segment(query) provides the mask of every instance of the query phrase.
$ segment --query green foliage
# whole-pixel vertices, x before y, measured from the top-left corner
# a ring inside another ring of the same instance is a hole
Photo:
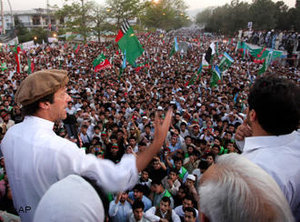
[[[253,23],[253,28],[257,30],[269,30],[275,28],[275,24],[276,20],[275,15],[275,4],[270,0],[257,0],[251,5],[250,10],[250,16],[251,20]]]
[[[196,19],[196,23],[200,25],[205,25],[207,31],[215,32],[225,34],[232,34],[241,29],[247,29],[247,23],[251,21],[253,22],[253,29],[258,30],[268,30],[272,29],[285,30],[291,30],[300,31],[300,7],[288,9],[288,6],[282,1],[274,2],[271,0],[254,0],[252,4],[245,3],[238,0],[232,0],[232,2],[223,6],[212,9],[210,8],[203,11],[197,14]]]
[[[107,6],[106,10],[108,13],[108,17],[116,20],[116,27],[118,27],[119,28],[124,19],[130,20],[140,16],[140,12],[143,11],[144,4],[140,3],[140,1],[138,0],[106,0],[106,4]]]
[[[48,35],[47,30],[42,29],[44,28],[35,28],[30,31],[26,28],[18,18],[16,15],[14,19],[15,21],[16,33],[18,37],[20,43],[21,43],[33,40],[35,36],[37,38],[36,42],[41,43],[42,43],[43,40],[46,41]]]
[[[144,13],[141,17],[142,23],[149,28],[160,28],[166,30],[176,29],[186,25],[190,22],[188,16],[187,16],[185,11],[187,8],[183,0],[160,0],[156,3],[150,1],[145,7]]]
[[[91,30],[91,26],[88,24],[92,23],[93,16],[92,18],[89,13],[92,9],[95,3],[89,2],[85,2],[81,0],[81,2],[72,2],[72,4],[64,4],[64,6],[60,9],[56,11],[55,16],[60,19],[64,19],[64,26],[63,28],[67,31],[80,34],[82,35],[85,41],[88,35],[88,34]]]

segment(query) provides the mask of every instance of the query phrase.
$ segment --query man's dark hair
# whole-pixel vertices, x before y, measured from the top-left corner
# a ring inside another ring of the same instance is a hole
[[[144,193],[144,189],[145,189],[143,185],[141,184],[136,184],[133,189],[134,190],[138,190],[136,191]]]
[[[196,212],[194,208],[190,207],[186,207],[184,210],[184,212],[188,211],[186,212],[192,212],[194,217],[196,217]]]
[[[262,128],[267,132],[273,135],[277,135],[288,134],[297,129],[299,125],[300,108],[300,87],[291,81],[270,75],[257,79],[250,91],[248,98],[249,107],[249,111],[253,109],[256,112],[258,121]]]
[[[175,168],[171,168],[169,171],[169,173],[173,172],[177,174],[175,175],[179,175],[179,171]]]
[[[50,94],[32,103],[22,107],[21,109],[23,116],[32,115],[34,115],[38,110],[40,108],[39,105],[40,102],[50,102],[52,104],[54,101],[54,93]]]
[[[183,165],[183,159],[179,157],[176,156],[173,158],[174,162],[181,161]]]
[[[199,170],[200,169],[207,170],[208,169],[208,165],[207,161],[203,160],[201,160],[198,165]]]
[[[215,162],[215,154],[211,152],[210,152],[205,156],[209,157],[207,156],[211,156]]]
[[[161,201],[166,202],[168,202],[169,206],[171,205],[171,201],[169,197],[165,196],[161,199]]]
[[[144,203],[143,202],[139,200],[135,200],[132,206],[132,210],[138,209],[141,208],[144,210]]]

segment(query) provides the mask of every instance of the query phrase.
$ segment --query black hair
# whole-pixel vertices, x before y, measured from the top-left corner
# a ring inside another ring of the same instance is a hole
[[[169,171],[169,173],[173,172],[177,174],[175,175],[179,175],[179,171],[175,168],[171,168]]]
[[[169,206],[171,205],[171,201],[169,197],[165,196],[163,197],[162,197],[161,201],[166,202],[170,205]]]
[[[54,101],[54,93],[53,93],[51,94],[50,94],[30,104],[23,106],[21,109],[23,116],[33,115],[36,114],[36,113],[39,109],[40,108],[39,103],[42,102],[50,102],[52,105]]]
[[[132,206],[132,210],[138,209],[141,208],[144,210],[144,203],[143,202],[139,200],[135,200]]]
[[[194,217],[196,217],[196,212],[194,208],[190,207],[186,207],[184,210],[184,212],[192,212]]]
[[[210,152],[205,156],[209,157],[207,156],[212,156],[212,157],[215,162],[215,154],[211,152]]]
[[[141,184],[136,184],[133,189],[134,190],[138,190],[140,192],[144,193],[144,186]]]
[[[198,168],[203,170],[207,170],[208,169],[208,165],[207,161],[203,160],[201,160],[198,165]]]
[[[300,108],[300,87],[291,81],[284,79],[271,75],[263,77],[256,80],[251,89],[248,97],[249,111],[255,110],[258,122],[265,131],[273,135],[277,135],[288,134],[297,129],[299,125]]]

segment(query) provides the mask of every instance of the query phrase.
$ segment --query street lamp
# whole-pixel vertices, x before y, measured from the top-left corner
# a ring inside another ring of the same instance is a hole
[[[34,40],[36,41],[37,40],[37,36],[34,36]]]

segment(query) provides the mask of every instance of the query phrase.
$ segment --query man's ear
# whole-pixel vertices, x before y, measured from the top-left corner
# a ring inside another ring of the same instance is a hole
[[[44,109],[44,110],[49,109],[50,105],[50,102],[46,101],[47,102],[40,102],[39,104],[39,108]]]
[[[256,111],[253,109],[249,111],[249,118],[251,122],[253,122],[257,120],[257,118]]]

